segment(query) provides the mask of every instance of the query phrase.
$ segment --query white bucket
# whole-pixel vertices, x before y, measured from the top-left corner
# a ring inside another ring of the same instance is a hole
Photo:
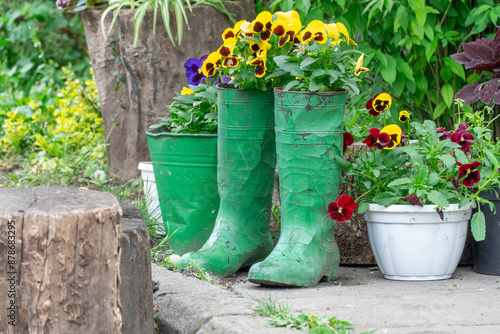
[[[153,166],[151,162],[140,162],[137,168],[141,171],[141,175],[144,185],[144,191],[147,208],[151,221],[155,222],[156,233],[162,235],[166,235],[165,230],[162,218],[161,212],[154,175]]]

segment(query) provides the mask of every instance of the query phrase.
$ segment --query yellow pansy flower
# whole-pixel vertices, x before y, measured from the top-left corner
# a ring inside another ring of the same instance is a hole
[[[401,128],[397,125],[393,124],[390,124],[382,129],[379,133],[385,133],[389,135],[390,139],[390,141],[384,147],[384,149],[392,149],[400,144],[401,140],[402,132]]]

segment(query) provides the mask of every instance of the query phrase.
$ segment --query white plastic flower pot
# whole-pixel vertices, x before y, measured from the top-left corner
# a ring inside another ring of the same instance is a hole
[[[145,200],[147,205],[147,209],[151,220],[155,222],[156,233],[162,235],[166,235],[164,226],[159,202],[158,197],[153,168],[152,162],[139,162],[138,168],[141,172],[141,177],[143,181],[144,187]]]
[[[367,226],[371,248],[377,263],[385,278],[395,280],[437,280],[450,278],[458,265],[465,244],[468,224],[471,217],[472,206],[470,203],[459,209],[458,204],[451,204],[443,213],[445,217],[442,221],[433,204],[422,207],[410,205],[393,205],[386,207],[374,204],[370,204],[364,215]]]

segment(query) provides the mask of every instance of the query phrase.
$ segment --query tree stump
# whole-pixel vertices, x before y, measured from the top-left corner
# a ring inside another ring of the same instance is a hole
[[[101,27],[102,10],[86,10],[81,12],[81,18],[84,24],[86,38],[94,72],[101,105],[104,130],[107,137],[108,172],[113,177],[129,180],[139,176],[138,163],[144,161],[151,161],[145,131],[152,125],[159,122],[158,118],[169,115],[168,108],[176,91],[180,92],[187,83],[184,64],[189,58],[199,58],[217,50],[222,43],[222,34],[225,29],[235,25],[225,16],[210,6],[194,6],[192,12],[186,9],[189,27],[184,26],[184,33],[181,45],[173,46],[165,30],[162,17],[158,14],[156,30],[153,34],[153,11],[147,11],[141,26],[139,40],[136,48],[133,47],[134,33],[134,11],[126,9],[120,12],[113,29],[105,41]],[[230,13],[238,20],[244,19],[252,21],[255,17],[255,5],[253,0],[243,0],[224,3]],[[108,32],[113,16],[113,11],[106,17],[105,30]],[[171,9],[172,22],[171,27],[174,37],[177,33],[174,13]]]
[[[115,197],[110,194],[93,191],[64,188],[30,188],[26,189],[0,189],[0,271],[0,333],[121,333],[122,321],[119,299],[121,209]]]

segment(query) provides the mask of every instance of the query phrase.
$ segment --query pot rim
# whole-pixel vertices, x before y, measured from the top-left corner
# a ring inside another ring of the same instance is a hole
[[[346,93],[348,93],[348,91],[346,90],[333,91],[323,92],[312,92],[294,91],[284,91],[282,88],[284,87],[275,87],[273,90],[276,92],[292,93],[307,94],[312,94],[331,95],[336,95]]]
[[[373,204],[369,203],[369,207],[367,211],[378,212],[393,212],[402,213],[406,212],[411,213],[427,213],[436,212],[436,205],[431,204],[425,205],[422,207],[415,205],[409,205],[411,204],[406,205],[396,204],[388,206],[382,206],[377,204]],[[472,203],[468,202],[467,204],[460,208],[458,203],[456,204],[451,204],[443,210],[443,212],[456,211],[467,211],[472,209]]]
[[[146,132],[147,136],[152,137],[162,137],[166,136],[177,137],[216,137],[219,135],[217,134],[212,134],[190,133],[179,133],[163,132],[155,133],[157,132],[153,132],[158,129],[161,129],[161,124],[155,124],[150,127]]]

